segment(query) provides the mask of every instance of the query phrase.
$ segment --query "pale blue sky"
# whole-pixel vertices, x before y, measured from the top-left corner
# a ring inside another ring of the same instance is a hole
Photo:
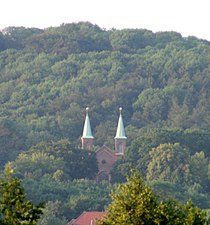
[[[114,28],[118,29],[129,28],[143,28],[155,31],[175,31],[180,33],[184,36],[194,35],[199,38],[210,40],[210,11],[210,0],[35,0],[2,0],[0,7],[0,29],[10,26],[19,26],[43,28],[54,26],[58,26],[63,23],[67,23],[83,21],[88,21],[101,27],[107,29]]]

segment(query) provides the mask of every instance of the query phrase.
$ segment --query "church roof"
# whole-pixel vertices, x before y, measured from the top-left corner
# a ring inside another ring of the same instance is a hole
[[[126,134],[125,136],[125,131],[123,122],[122,113],[122,108],[118,109],[120,110],[120,115],[119,117],[117,129],[115,139],[127,139]]]
[[[109,148],[105,145],[104,145],[96,151],[96,155],[100,155],[102,152],[106,152],[106,154],[110,156],[112,158],[117,159],[118,158],[115,153],[116,152],[114,152]]]
[[[92,139],[95,137],[93,137],[91,128],[90,121],[88,113],[89,108],[86,108],[86,116],[84,125],[82,138]]]

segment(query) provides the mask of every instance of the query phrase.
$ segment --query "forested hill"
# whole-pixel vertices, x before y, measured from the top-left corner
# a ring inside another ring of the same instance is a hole
[[[29,196],[36,201],[40,199],[48,201],[51,208],[51,201],[60,200],[65,207],[67,218],[79,215],[82,211],[91,210],[102,210],[107,203],[107,197],[100,197],[105,185],[95,190],[96,184],[91,181],[75,181],[67,186],[65,182],[77,178],[87,178],[94,177],[83,173],[97,169],[93,168],[83,169],[87,167],[91,157],[73,148],[80,146],[81,137],[86,107],[90,106],[90,118],[95,139],[94,143],[97,147],[105,144],[112,149],[114,145],[114,139],[119,112],[118,108],[123,106],[123,117],[128,139],[125,159],[117,162],[112,173],[113,183],[124,180],[123,174],[132,166],[137,167],[148,181],[160,180],[152,185],[163,191],[166,186],[173,192],[180,191],[179,198],[194,197],[198,204],[205,208],[210,208],[209,194],[210,186],[210,168],[209,164],[210,148],[210,42],[192,37],[185,38],[175,32],[160,32],[156,33],[142,29],[106,30],[87,22],[80,23],[64,24],[58,27],[51,27],[43,30],[35,28],[13,27],[5,28],[0,34],[0,164],[1,170],[7,161],[14,161],[19,175],[26,183],[27,191],[34,190]],[[81,197],[76,190],[80,190],[82,185],[86,195],[81,190]],[[69,157],[77,161],[70,163]],[[87,159],[84,164],[79,158]],[[78,173],[78,164],[82,170]],[[78,195],[72,198],[71,193]],[[161,184],[166,181],[172,183]],[[69,208],[72,213],[69,217]],[[88,192],[91,197],[87,198]]]
[[[95,25],[88,23],[83,22],[76,24],[64,24],[59,27],[53,27],[42,30],[34,28],[14,27],[5,28],[0,35],[0,112],[1,122],[0,131],[1,135],[0,142],[8,156],[8,160],[12,159],[9,152],[13,150],[12,155],[42,141],[55,140],[66,138],[74,142],[80,138],[84,116],[84,110],[87,105],[91,107],[91,121],[96,139],[96,145],[107,143],[112,144],[118,115],[118,107],[122,105],[125,124],[130,143],[141,128],[149,127],[198,130],[209,131],[210,119],[209,115],[210,109],[210,99],[209,95],[210,85],[210,43],[193,37],[184,38],[177,32],[162,32],[154,33],[148,30],[135,29],[113,30],[106,31]]]

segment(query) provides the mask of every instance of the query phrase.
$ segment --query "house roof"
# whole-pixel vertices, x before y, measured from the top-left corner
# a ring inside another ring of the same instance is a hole
[[[84,212],[76,219],[71,220],[67,225],[95,225],[97,220],[98,220],[104,217],[105,216],[105,212]]]

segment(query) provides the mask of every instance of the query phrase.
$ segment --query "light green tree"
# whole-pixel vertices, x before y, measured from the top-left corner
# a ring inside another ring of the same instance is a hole
[[[164,143],[166,144],[161,144],[157,147],[152,149],[149,153],[151,159],[148,165],[147,170],[147,178],[148,180],[152,180],[156,179],[169,181],[173,183],[182,183],[187,181],[189,173],[189,163],[190,155],[188,150],[180,145],[179,143],[172,144],[168,143]]]
[[[138,171],[136,171],[127,179],[127,183],[119,185],[116,190],[112,194],[112,202],[107,209],[107,213],[105,218],[98,222],[98,225],[126,225],[130,224],[135,225],[141,225],[145,224],[150,225],[173,225],[207,225],[207,217],[205,212],[198,208],[193,205],[191,201],[187,202],[186,205],[182,205],[174,200],[163,201],[159,201],[157,197],[150,187],[144,183]]]
[[[151,224],[150,221],[154,221],[156,217],[157,201],[156,197],[151,188],[144,183],[139,174],[139,173],[135,172],[132,176],[128,178],[127,183],[123,184],[120,184],[112,194],[112,203],[108,206],[106,219],[101,223],[105,225],[112,224],[126,225],[129,224]],[[153,211],[155,213],[150,213]]]

